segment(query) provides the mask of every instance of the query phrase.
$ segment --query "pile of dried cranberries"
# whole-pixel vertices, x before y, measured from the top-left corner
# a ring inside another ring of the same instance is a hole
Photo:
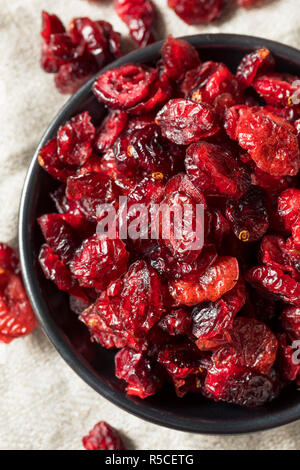
[[[39,259],[44,275],[70,296],[71,307],[90,330],[92,339],[108,349],[119,349],[115,357],[116,376],[126,382],[128,394],[145,398],[156,393],[166,381],[172,383],[179,398],[192,391],[213,399],[245,406],[258,406],[275,398],[284,386],[294,380],[300,386],[300,366],[295,345],[300,339],[300,189],[299,180],[300,158],[299,142],[300,122],[299,78],[276,71],[273,57],[267,49],[259,49],[243,58],[235,74],[224,64],[211,61],[202,62],[196,49],[187,42],[169,37],[161,49],[161,58],[155,67],[130,63],[101,74],[94,84],[93,91],[99,103],[107,108],[107,116],[97,127],[87,111],[75,116],[62,127],[40,152],[39,164],[60,183],[52,196],[58,212],[41,216],[38,221],[46,242],[41,248]],[[150,214],[154,204],[162,206],[162,214],[189,206],[189,230],[183,229],[180,239],[176,235],[178,220],[171,217],[168,237],[162,237],[161,224],[157,239],[149,238],[150,226],[145,227],[138,238],[120,230],[120,196],[127,197],[126,223],[130,225],[136,218],[136,203],[142,204]],[[97,236],[97,227],[104,217],[102,203],[114,209],[116,216],[116,236]],[[204,208],[204,244],[195,248],[194,227],[197,221],[199,204]]]

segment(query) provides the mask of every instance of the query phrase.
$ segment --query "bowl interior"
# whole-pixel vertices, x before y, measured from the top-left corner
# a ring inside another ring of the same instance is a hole
[[[20,251],[23,274],[26,287],[34,308],[47,334],[59,352],[74,370],[99,393],[124,409],[140,417],[162,425],[186,431],[219,434],[249,432],[265,429],[284,424],[300,418],[300,396],[298,391],[293,388],[286,389],[278,399],[263,407],[251,410],[212,401],[190,394],[182,399],[177,398],[173,390],[166,387],[156,395],[145,400],[127,397],[124,391],[124,384],[114,376],[114,353],[90,342],[88,331],[70,310],[67,296],[61,292],[50,282],[45,279],[37,262],[38,251],[43,241],[36,220],[39,215],[56,210],[48,194],[58,186],[52,178],[37,165],[38,148],[28,173],[24,188],[20,211],[19,228]],[[300,74],[300,52],[288,47],[273,42],[251,37],[230,35],[199,35],[185,38],[197,47],[202,60],[214,60],[224,62],[234,71],[243,56],[258,47],[267,47],[274,53],[279,71]],[[58,127],[75,114],[83,110],[89,110],[96,125],[100,122],[104,111],[99,105],[91,92],[92,80],[85,85],[71,98],[51,124],[41,142],[39,148],[56,133]],[[161,43],[157,43],[147,48],[134,52],[113,64],[115,66],[128,62],[154,63],[159,57]]]

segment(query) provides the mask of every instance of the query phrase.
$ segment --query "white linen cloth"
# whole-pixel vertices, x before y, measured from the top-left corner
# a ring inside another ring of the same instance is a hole
[[[106,420],[124,433],[130,448],[147,449],[300,449],[300,422],[265,432],[233,437],[195,435],[166,429],[140,420],[111,404],[91,389],[74,373],[53,348],[39,327],[30,337],[16,340],[8,346],[0,344],[0,449],[82,449],[81,439],[99,420]],[[73,16],[89,16],[94,19],[104,19],[112,22],[116,30],[127,36],[127,28],[117,16],[112,7],[112,0],[89,2],[81,0],[0,0],[0,160],[1,164],[0,181],[0,240],[16,244],[18,210],[19,200],[26,171],[39,140],[50,121],[54,117],[68,97],[59,94],[54,87],[52,76],[44,73],[39,67],[40,45],[40,13],[42,9],[58,14],[67,25]],[[161,39],[171,32],[175,36],[209,32],[214,33],[222,32],[254,35],[275,40],[300,48],[300,0],[271,0],[262,8],[231,10],[220,21],[208,26],[191,27],[182,22],[167,6],[167,0],[154,0],[160,11],[159,30]]]

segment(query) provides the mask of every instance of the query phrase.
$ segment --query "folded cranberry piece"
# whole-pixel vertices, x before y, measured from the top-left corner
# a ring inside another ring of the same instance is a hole
[[[246,166],[244,165],[228,151],[217,145],[206,142],[201,142],[196,144],[191,145],[186,152],[185,165],[187,173],[195,185],[206,194],[211,195],[223,195],[235,199],[239,199],[247,190],[250,186],[250,178]]]
[[[127,383],[126,391],[128,395],[138,396],[138,397],[143,399],[155,394],[159,388],[163,385],[163,377],[158,367],[148,358],[143,353],[139,353],[129,348],[123,348],[115,357],[115,371],[118,378],[126,381]]]
[[[120,436],[116,430],[110,426],[105,422],[98,422],[95,426],[90,432],[87,436],[83,437],[82,441],[84,446],[86,450],[102,450],[106,451],[119,450],[124,450],[125,448],[122,440]]]
[[[179,306],[180,305],[193,306],[199,303],[210,301],[214,302],[218,300],[227,292],[235,286],[239,277],[239,267],[236,258],[223,256],[217,258],[216,262],[197,280],[189,281],[182,280],[169,282],[169,292]]]
[[[210,0],[208,3],[207,0],[168,0],[168,6],[175,11],[175,12],[182,20],[191,25],[195,25],[205,23],[209,23],[213,21],[219,17],[222,13],[226,5],[227,1],[225,0]]]
[[[128,26],[132,38],[140,47],[144,47],[155,41],[154,23],[156,19],[156,10],[154,5],[151,0],[115,0],[115,8],[117,13],[124,23]]]
[[[294,244],[299,248],[300,246],[300,189],[294,188],[289,188],[282,193],[278,199],[278,212],[284,223],[286,229],[291,231]]]
[[[81,246],[76,252],[70,266],[71,271],[73,275],[78,281],[81,286],[103,290],[107,287],[109,283],[117,279],[126,272],[129,255],[122,240],[118,238],[112,239],[106,236],[101,236],[96,234],[85,240]]]
[[[267,111],[262,107],[256,107],[250,108],[246,106],[230,108],[225,114],[225,128],[229,136],[238,142],[241,147],[249,152],[251,157],[259,168],[269,174],[275,176],[293,176],[297,174],[300,168],[300,153],[296,129],[286,120],[281,118],[274,114]]]
[[[196,67],[200,64],[200,59],[197,50],[190,44],[186,41],[174,38],[170,34],[168,38],[164,43],[161,50],[161,55],[162,59],[163,73],[169,78],[175,80],[181,80],[184,76],[187,71]]]
[[[251,86],[258,73],[264,72],[274,67],[275,63],[274,59],[270,51],[265,48],[261,48],[250,53],[245,56],[240,63],[237,69],[236,76],[241,85],[246,88]]]
[[[179,145],[188,145],[199,140],[213,135],[217,133],[219,129],[215,112],[211,106],[205,103],[195,103],[190,100],[180,99],[171,99],[161,110],[157,115],[155,121],[160,128],[163,136],[170,140],[172,142]]]

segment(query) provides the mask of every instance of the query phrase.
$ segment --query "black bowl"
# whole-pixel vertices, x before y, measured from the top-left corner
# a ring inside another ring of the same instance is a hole
[[[99,123],[102,117],[102,111],[91,91],[94,78],[87,83],[71,98],[52,122],[42,139],[31,163],[25,183],[20,207],[19,226],[19,238],[21,262],[25,285],[34,309],[46,333],[60,354],[73,369],[91,386],[104,397],[125,410],[139,417],[163,426],[185,431],[215,434],[226,434],[254,432],[282,425],[300,419],[300,394],[295,388],[287,388],[276,401],[256,409],[246,409],[222,403],[217,403],[191,394],[181,399],[177,398],[173,390],[166,387],[153,397],[143,400],[126,396],[123,383],[116,378],[114,372],[114,353],[90,342],[86,327],[78,321],[75,314],[70,311],[67,296],[57,290],[55,286],[45,279],[38,264],[37,259],[42,240],[36,220],[41,214],[55,210],[48,193],[56,187],[56,183],[39,166],[37,160],[39,150],[57,131],[60,126],[75,114],[83,110],[89,110],[95,122]],[[253,37],[234,35],[213,35],[207,34],[184,38],[197,47],[203,60],[209,59],[224,62],[234,70],[243,56],[253,50],[264,46],[271,50],[276,58],[278,71],[300,74],[300,52],[292,48],[270,41]],[[162,43],[159,42],[130,54],[120,59],[106,69],[130,62],[151,64],[159,58]]]

